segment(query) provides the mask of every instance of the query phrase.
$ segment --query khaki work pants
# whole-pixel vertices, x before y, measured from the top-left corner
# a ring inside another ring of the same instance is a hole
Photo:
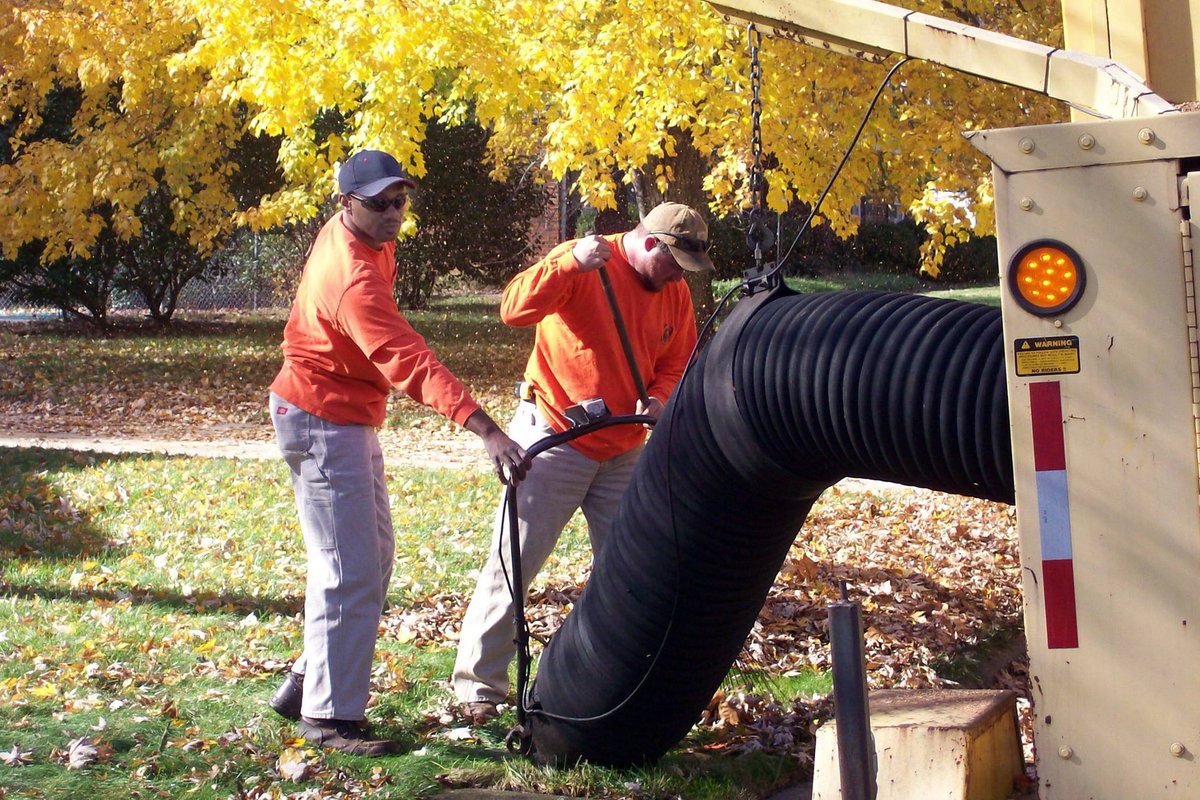
[[[541,453],[533,460],[529,473],[516,490],[523,585],[520,589],[522,598],[554,548],[562,531],[576,510],[581,510],[587,523],[593,557],[600,551],[613,523],[620,500],[633,475],[642,446],[607,461],[590,459],[567,443]],[[502,493],[495,520],[490,550],[464,618],[452,683],[459,702],[489,701],[499,703],[506,699],[509,687],[508,667],[516,652],[514,607],[509,588],[511,573],[508,520]],[[525,449],[553,432],[534,402],[521,401],[507,433]]]

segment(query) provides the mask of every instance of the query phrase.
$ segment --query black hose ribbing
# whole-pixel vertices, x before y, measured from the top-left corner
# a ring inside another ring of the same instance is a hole
[[[580,759],[619,766],[656,759],[687,734],[732,664],[803,521],[822,490],[846,476],[872,478],[1012,503],[1013,482],[999,310],[973,304],[883,292],[850,292],[804,295],[776,292],[741,301],[674,396],[650,440],[581,599],[543,654],[527,721],[537,760],[564,764]]]

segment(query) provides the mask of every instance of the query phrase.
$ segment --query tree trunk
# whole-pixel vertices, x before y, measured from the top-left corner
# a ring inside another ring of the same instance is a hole
[[[649,164],[646,171],[636,171],[633,175],[633,184],[640,218],[660,203],[669,201],[689,205],[708,219],[707,202],[703,189],[703,179],[708,169],[707,161],[701,153],[694,147],[689,132],[671,129],[676,141],[676,155]],[[684,276],[691,294],[698,328],[706,321],[714,309],[715,303],[712,285],[712,273],[698,273],[687,271]],[[660,192],[654,176],[660,167],[670,177],[665,191]]]

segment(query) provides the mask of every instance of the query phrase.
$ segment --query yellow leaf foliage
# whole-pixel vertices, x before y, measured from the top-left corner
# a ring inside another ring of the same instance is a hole
[[[545,3],[472,1],[454,5],[478,24],[455,28],[479,32],[460,37],[462,67],[447,103],[476,99],[478,112],[496,133],[491,145],[503,154],[530,153],[556,177],[578,173],[578,187],[592,204],[605,207],[613,202],[612,178],[674,154],[673,130],[686,130],[711,167],[703,183],[715,211],[735,211],[746,203],[749,150],[749,58],[745,26],[726,22],[703,0],[629,0],[618,6],[598,0],[558,3],[550,14]],[[926,186],[969,199],[974,219],[987,231],[990,225],[990,197],[988,163],[962,136],[963,131],[1062,120],[1066,111],[1047,98],[914,61],[901,67],[872,115],[852,156],[822,209],[836,233],[852,233],[858,221],[848,213],[861,197],[882,190],[962,238],[969,236],[971,215],[959,205],[928,203]],[[794,201],[815,202],[866,110],[870,98],[894,60],[876,65],[767,35],[762,48],[763,146],[775,165],[766,170],[771,208],[784,210]],[[973,0],[907,0],[903,6],[1048,44],[1061,44],[1061,28],[1057,4],[984,3]],[[661,190],[670,172],[655,172]],[[931,248],[928,255],[939,260],[943,250]]]
[[[136,206],[152,191],[165,184],[172,196],[176,228],[187,232],[196,248],[207,249],[215,234],[231,225],[234,206],[227,187],[233,168],[225,156],[243,129],[237,108],[210,95],[204,74],[168,68],[168,58],[196,40],[197,26],[171,4],[144,0],[21,0],[0,11],[0,121],[13,124],[11,163],[0,166],[0,255],[11,257],[23,242],[46,239],[45,260],[89,252],[104,223],[102,215],[110,207],[114,228],[124,238],[140,233]],[[52,90],[78,93],[81,102],[71,121],[74,135],[66,141],[38,136]]]
[[[0,243],[10,256],[19,243],[44,235],[54,255],[86,250],[100,228],[97,204],[111,202],[121,234],[137,235],[136,203],[161,181],[170,185],[179,218],[200,247],[224,224],[264,227],[311,216],[332,190],[331,169],[347,152],[367,146],[390,150],[419,177],[425,171],[420,148],[427,119],[462,120],[471,112],[489,129],[497,173],[518,158],[554,177],[574,176],[585,200],[600,208],[614,204],[616,181],[654,164],[664,169],[648,172],[663,191],[670,188],[681,131],[708,161],[704,184],[714,211],[735,211],[747,202],[750,123],[746,27],[727,22],[704,0],[380,0],[369,4],[348,0],[21,0],[0,13],[0,122],[16,121],[15,164],[0,168]],[[849,233],[857,225],[849,210],[863,196],[886,190],[940,230],[942,242],[989,223],[988,164],[960,135],[965,130],[1064,120],[1064,109],[1042,97],[913,61],[900,68],[821,211],[837,233]],[[762,48],[762,122],[771,208],[817,199],[890,63],[876,65],[767,35]],[[906,7],[1055,46],[1062,41],[1057,4],[996,0],[902,0]],[[285,187],[238,215],[227,192],[229,145],[246,130],[279,138]],[[84,96],[71,142],[30,142],[53,86],[79,87]],[[946,192],[968,199],[970,208],[935,201]],[[931,273],[943,248],[933,243],[927,252]]]

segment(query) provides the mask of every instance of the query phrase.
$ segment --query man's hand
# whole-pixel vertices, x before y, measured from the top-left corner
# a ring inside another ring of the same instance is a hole
[[[612,251],[607,241],[598,235],[587,235],[577,241],[572,251],[573,257],[579,265],[581,272],[594,271],[605,265],[612,256]]]
[[[479,409],[466,420],[464,427],[480,437],[497,475],[504,484],[515,486],[525,477],[529,467],[529,460],[525,450],[502,431],[485,411]]]
[[[525,450],[498,428],[493,433],[483,436],[483,442],[494,466],[497,475],[503,484],[515,486],[523,480],[529,468],[529,463]]]
[[[664,409],[663,403],[656,397],[650,396],[648,404],[644,404],[640,398],[636,401],[635,414],[649,416],[656,420],[660,419]],[[649,424],[644,424],[644,428],[651,429],[654,427]]]

